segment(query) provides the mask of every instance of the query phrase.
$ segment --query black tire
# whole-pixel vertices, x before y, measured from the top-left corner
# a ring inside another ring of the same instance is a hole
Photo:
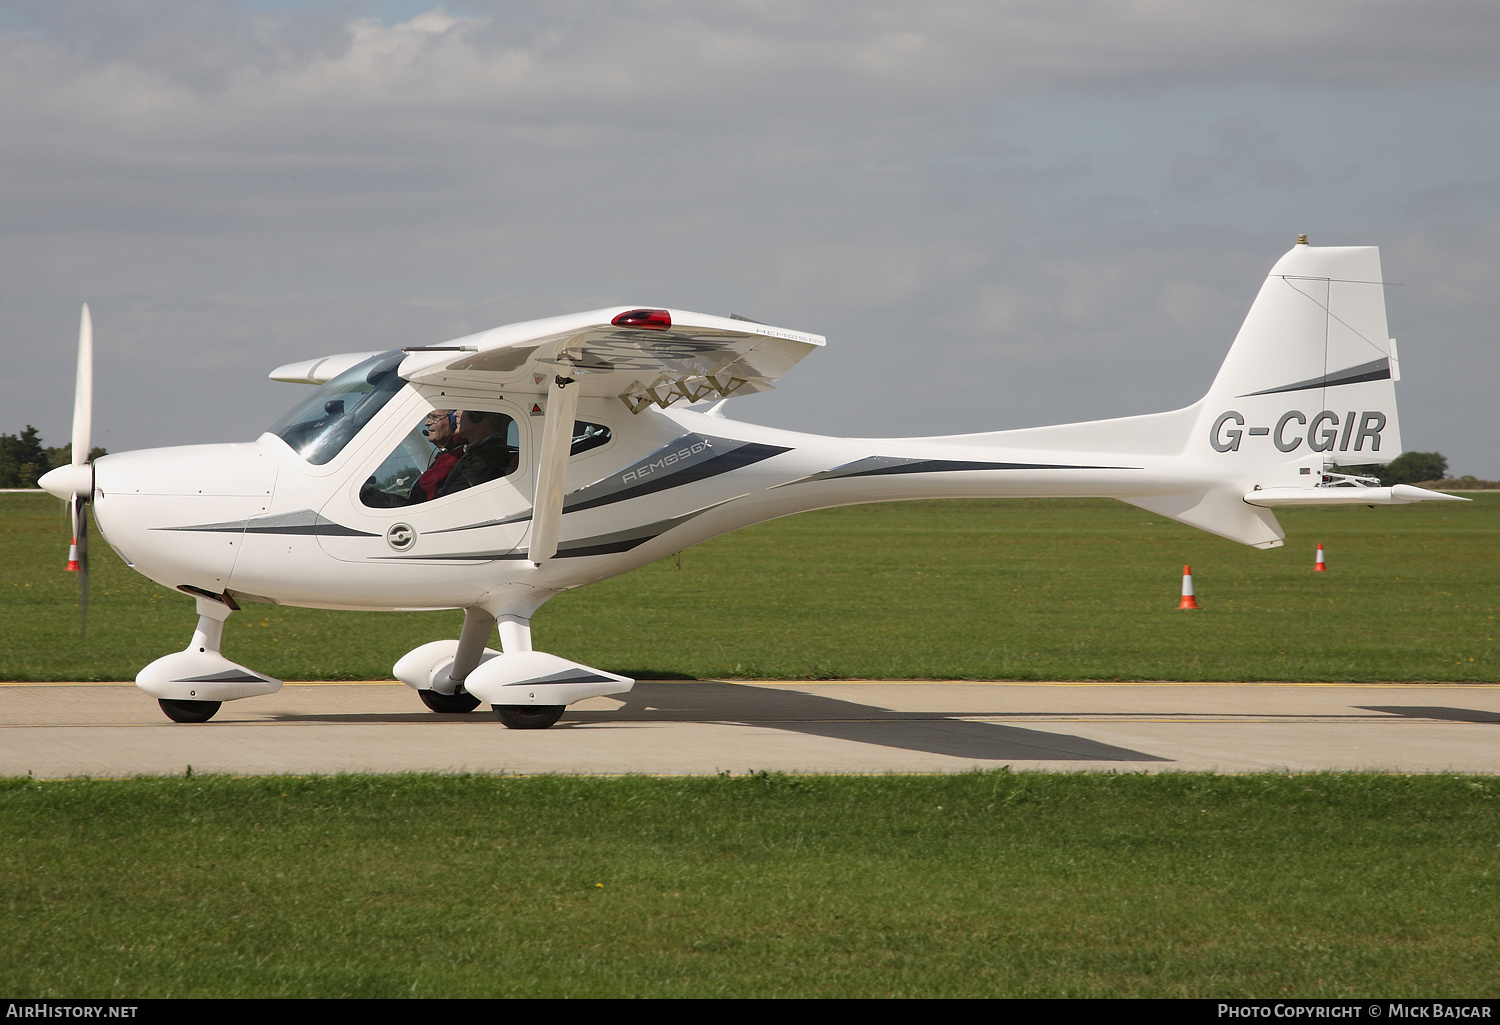
[[[431,690],[418,690],[419,696],[428,709],[436,713],[451,714],[462,714],[472,712],[481,704],[479,699],[465,692],[447,695]]]
[[[222,702],[214,701],[159,699],[159,705],[168,718],[177,723],[201,723],[209,721],[221,708]]]
[[[566,709],[564,705],[545,705],[529,706],[507,705],[492,705],[496,715],[507,728],[540,730],[548,728],[557,722]]]

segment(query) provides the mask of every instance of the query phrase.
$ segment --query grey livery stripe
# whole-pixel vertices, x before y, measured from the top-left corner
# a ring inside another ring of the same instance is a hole
[[[181,679],[172,682],[195,683],[222,682],[234,682],[265,683],[269,681],[261,677],[237,670],[228,670],[213,674]]]
[[[685,435],[633,464],[571,494],[564,501],[563,512],[580,511],[634,498],[720,475],[789,451],[787,447],[709,437],[695,433]]]
[[[787,482],[776,487],[838,478],[887,475],[991,470],[1120,469],[1141,469],[1136,467],[984,461],[929,459],[902,457],[872,456]]]
[[[334,536],[376,537],[380,535],[348,527],[326,518],[311,509],[305,509],[292,512],[252,517],[246,519],[207,524],[157,528],[151,529],[183,531],[196,531]]]
[[[737,499],[730,499],[679,516],[614,532],[560,542],[555,558],[584,557],[617,553],[629,551],[700,515]],[[507,549],[431,555],[415,554],[376,557],[375,561],[437,561],[526,560],[529,555],[513,546]]]
[[[576,512],[632,499],[724,474],[792,450],[786,447],[712,437],[694,433],[682,436],[633,464],[570,493],[564,500],[563,513]],[[525,522],[533,517],[528,511],[503,518],[428,532],[445,533]]]
[[[543,677],[506,684],[505,687],[520,687],[538,685],[570,683],[592,683],[596,682],[613,683],[620,681],[616,678],[580,669],[568,669]]]
[[[1319,377],[1282,386],[1244,394],[1236,397],[1248,397],[1318,389],[1329,387],[1388,379],[1391,375],[1388,358],[1382,358]]]

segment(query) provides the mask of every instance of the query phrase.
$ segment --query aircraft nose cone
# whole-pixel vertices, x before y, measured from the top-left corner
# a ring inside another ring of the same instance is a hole
[[[93,468],[90,464],[76,465],[69,464],[54,469],[43,475],[38,481],[39,487],[58,498],[66,500],[74,494],[89,495],[93,489]]]

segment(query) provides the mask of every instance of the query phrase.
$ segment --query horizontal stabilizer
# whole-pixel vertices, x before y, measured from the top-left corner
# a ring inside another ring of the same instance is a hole
[[[1396,505],[1427,501],[1472,501],[1463,497],[1441,493],[1409,485],[1395,485],[1388,487],[1317,487],[1310,488],[1276,487],[1253,491],[1244,495],[1243,501],[1251,505],[1264,508],[1299,506],[1359,505]]]

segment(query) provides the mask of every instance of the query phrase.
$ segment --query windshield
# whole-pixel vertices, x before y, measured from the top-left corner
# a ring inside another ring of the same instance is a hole
[[[321,465],[332,460],[406,382],[395,372],[405,354],[400,350],[393,350],[364,361],[323,385],[274,424],[270,430],[311,463]]]

